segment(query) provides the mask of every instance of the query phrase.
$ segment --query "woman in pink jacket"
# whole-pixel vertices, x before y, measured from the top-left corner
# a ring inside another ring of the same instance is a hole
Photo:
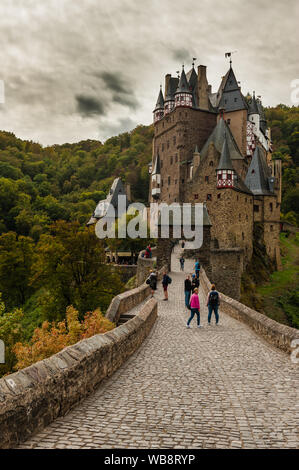
[[[191,315],[187,323],[187,328],[191,328],[190,325],[191,322],[195,315],[196,313],[197,317],[197,327],[200,328],[200,305],[198,293],[198,289],[196,288],[195,287],[193,295],[191,297],[190,301]]]

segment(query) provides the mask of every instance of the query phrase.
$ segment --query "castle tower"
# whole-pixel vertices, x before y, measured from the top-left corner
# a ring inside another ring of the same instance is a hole
[[[180,107],[180,106],[192,108],[192,92],[190,89],[183,66],[182,71],[179,82],[178,87],[175,93],[175,107]]]
[[[222,82],[218,91],[218,101],[219,99],[218,109],[224,109],[225,113],[225,119],[229,126],[240,150],[242,155],[246,157],[247,151],[247,104],[244,97],[241,92],[241,89],[231,66],[224,78],[223,76]]]
[[[160,85],[160,89],[157,101],[156,106],[153,112],[154,114],[154,122],[156,122],[163,118],[164,114],[164,100],[162,91],[162,87]]]
[[[217,179],[217,189],[226,188],[230,188],[234,187],[235,177],[236,179],[236,174],[232,164],[226,134],[225,132],[224,137],[224,141],[221,154],[219,163],[216,171]]]
[[[253,96],[252,99],[249,104],[248,115],[249,121],[253,123],[255,131],[256,135],[259,131],[260,127],[260,117],[259,110],[256,98],[255,97],[255,92],[253,92]]]

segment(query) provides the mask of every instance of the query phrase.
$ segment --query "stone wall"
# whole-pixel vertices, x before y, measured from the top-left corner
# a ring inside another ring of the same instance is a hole
[[[135,317],[124,324],[109,332],[97,335],[66,348],[60,352],[27,368],[0,379],[0,425],[1,433],[0,448],[10,448],[25,440],[42,429],[58,417],[64,415],[81,400],[96,389],[103,379],[109,376],[122,365],[125,360],[136,351],[150,331],[157,317],[157,303],[156,299],[150,299]]]
[[[105,317],[111,321],[117,324],[121,314],[125,313],[132,309],[136,306],[142,302],[150,295],[151,291],[150,287],[146,284],[142,284],[142,285],[136,288],[122,293],[113,298],[106,312]]]
[[[221,293],[220,296],[220,307],[221,311],[240,321],[241,321],[249,326],[258,334],[262,336],[265,340],[286,353],[291,354],[292,350],[291,344],[294,339],[299,339],[299,330],[279,323],[256,311],[225,295]],[[201,285],[206,295],[207,295],[211,288],[211,284],[203,269],[200,276]]]
[[[229,249],[211,249],[211,268],[208,274],[211,280],[221,292],[232,297],[237,300],[240,300],[241,288],[241,278],[243,270],[243,250],[239,248],[233,248]]]

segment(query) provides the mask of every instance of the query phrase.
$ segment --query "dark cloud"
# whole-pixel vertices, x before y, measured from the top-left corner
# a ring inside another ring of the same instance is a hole
[[[203,64],[207,66],[208,79],[215,92],[229,65],[224,56],[224,52],[238,50],[233,56],[233,67],[244,92],[255,90],[263,99],[265,106],[283,103],[290,105],[291,81],[298,78],[298,26],[299,0],[252,0],[248,2],[237,0],[169,0],[111,0],[107,2],[96,0],[77,2],[70,0],[11,0],[0,4],[0,43],[5,45],[1,51],[0,80],[5,80],[5,104],[0,105],[0,128],[14,132],[21,138],[32,139],[47,144],[71,142],[89,138],[103,139],[138,123],[149,124],[152,120],[152,110],[157,98],[159,87],[167,73],[174,75],[184,62],[186,72],[191,66],[193,56],[197,58],[196,65]]]
[[[81,94],[82,95],[76,95],[75,98],[76,99],[78,112],[83,116],[97,115],[101,115],[100,116],[105,114],[105,105],[95,97]]]

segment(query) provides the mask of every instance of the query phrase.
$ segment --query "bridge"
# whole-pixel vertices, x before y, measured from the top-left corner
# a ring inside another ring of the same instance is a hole
[[[186,275],[179,270],[178,249],[172,255],[172,283],[169,288],[169,301],[164,303],[161,285],[155,296],[158,302],[158,317],[143,343],[116,372],[102,381],[96,390],[69,411],[65,416],[61,416],[25,442],[19,444],[18,448],[54,449],[77,448],[228,448],[299,448],[299,402],[298,398],[299,382],[298,365],[290,360],[290,355],[273,345],[247,324],[226,313],[220,307],[220,325],[207,325],[206,290],[202,281],[200,289],[201,319],[202,328],[198,329],[194,318],[191,330],[185,327],[190,312],[185,308],[183,282]],[[133,318],[140,308],[140,304],[127,313],[128,318]],[[192,271],[193,261],[186,260],[185,273]]]

